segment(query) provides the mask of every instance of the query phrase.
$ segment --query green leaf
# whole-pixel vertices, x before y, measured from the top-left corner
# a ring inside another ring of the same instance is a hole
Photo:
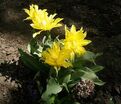
[[[94,73],[91,69],[87,68],[85,69],[87,70],[81,70],[84,74],[82,77],[82,79],[88,80],[92,80],[98,77],[95,73],[95,71]]]
[[[48,101],[46,102],[49,104],[54,104],[55,100],[55,95],[51,95],[53,96],[50,96]]]
[[[83,66],[85,63],[85,61],[81,55],[81,57],[77,55],[75,55],[75,58],[73,62],[73,66],[74,70],[78,70],[79,68],[83,68]]]
[[[55,81],[55,79],[51,77],[48,82],[46,91],[42,94],[42,99],[47,102],[48,100],[49,102],[50,97],[54,94],[55,95],[62,91],[62,87]]]
[[[80,79],[73,81],[72,82],[68,84],[68,88],[72,88],[73,87],[79,82],[81,78]]]
[[[34,37],[30,42],[27,47],[28,50],[31,55],[39,55],[37,56],[41,57],[41,55],[43,48],[41,45],[41,43],[40,45]]]
[[[69,93],[69,91],[68,87],[66,83],[63,83],[63,87],[65,88],[68,93]]]
[[[83,74],[82,79],[88,80],[92,80],[96,85],[100,85],[100,86],[105,84],[105,82],[101,81],[95,73],[95,72],[88,68],[86,68],[88,69],[84,71],[83,69],[82,72],[84,72],[84,76]]]
[[[68,84],[68,87],[71,88],[80,81],[82,77],[84,74],[84,72],[80,71],[76,71],[72,73],[71,80]]]
[[[71,74],[69,74],[65,76],[63,80],[63,83],[67,83],[66,84],[70,82],[71,80]]]
[[[102,53],[96,53],[96,57],[98,57],[104,54]]]
[[[84,59],[91,61],[93,57],[94,59],[96,56],[93,52],[87,51],[86,52],[83,56]]]
[[[29,53],[34,54],[34,52],[36,52],[38,48],[39,48],[37,44],[37,40],[34,38],[33,38],[28,45],[27,48],[29,52]]]
[[[96,78],[93,80],[95,84],[101,86],[105,84],[105,82],[104,82],[98,78]]]
[[[45,72],[49,69],[48,68],[43,66],[43,64],[35,57],[31,56],[25,52],[21,49],[18,49],[19,52],[21,56],[21,58],[24,64],[31,69],[36,72],[40,71],[41,72],[45,73],[46,74]],[[44,70],[43,71],[43,69],[44,69]]]
[[[91,68],[93,72],[97,73],[98,72],[104,69],[104,67],[102,66],[97,65]]]
[[[74,72],[73,71],[71,80],[76,80],[81,79],[81,78],[84,74],[85,73],[80,70]]]
[[[44,50],[52,46],[53,42],[51,36],[52,35],[48,32],[46,32],[46,36],[43,37],[42,42],[43,46],[43,50]]]
[[[97,55],[92,52],[88,51],[83,55],[83,59],[91,62],[95,64],[96,66],[95,60],[97,56],[95,56]]]
[[[70,80],[67,78],[69,78],[71,73],[72,73],[72,70],[63,69],[62,67],[62,69],[58,71],[58,77],[57,78],[60,84],[62,84],[64,81],[64,79],[66,83],[66,81],[69,82],[66,80]]]

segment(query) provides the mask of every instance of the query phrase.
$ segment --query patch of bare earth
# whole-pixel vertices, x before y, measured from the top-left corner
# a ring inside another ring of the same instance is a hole
[[[16,32],[3,32],[5,33],[0,32],[0,62],[7,61],[13,61],[11,60],[17,61],[19,58],[18,48],[22,48],[22,49],[26,50],[27,45],[28,43],[28,39],[29,41],[28,37],[27,37]]]
[[[18,48],[22,48],[22,49],[26,50],[26,48],[28,43],[28,39],[29,41],[28,37],[24,36],[25,35],[18,33],[20,32],[11,31],[13,32],[0,32],[0,63],[3,63],[8,62],[8,64],[13,63],[16,61],[16,63],[19,59],[19,57]],[[3,65],[4,67],[3,68],[1,64],[0,69],[0,104],[15,104],[11,102],[14,102],[12,101],[11,100],[13,96],[11,95],[11,91],[17,91],[18,89],[18,85],[20,88],[20,83],[16,83],[16,79],[15,79],[11,81],[12,77],[11,78],[10,74],[3,74],[3,71],[7,70],[5,71],[8,71],[4,73],[15,73],[15,71],[17,68],[10,65],[7,66],[9,69],[6,68],[5,65]],[[9,70],[11,69],[12,67],[12,70]],[[18,74],[17,72],[16,74]]]

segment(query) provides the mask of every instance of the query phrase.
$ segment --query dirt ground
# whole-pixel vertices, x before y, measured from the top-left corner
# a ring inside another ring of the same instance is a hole
[[[64,18],[63,23],[69,26],[75,24],[79,28],[83,26],[88,33],[87,38],[92,40],[92,42],[87,48],[92,51],[97,52],[101,52],[104,54],[98,58],[97,63],[105,67],[103,71],[98,75],[107,83],[101,87],[96,87],[94,96],[87,99],[82,99],[81,104],[121,104],[121,64],[121,8],[121,0],[92,0],[94,1],[86,0],[59,0],[61,1],[55,0],[46,0],[42,2],[38,0],[27,0],[29,1],[22,0],[18,2],[18,0],[1,0],[0,3],[0,64],[1,62],[0,69],[0,104],[35,104],[39,98],[36,86],[32,80],[34,75],[32,71],[31,71],[22,64],[19,58],[18,48],[22,48],[27,52],[26,47],[32,35],[32,29],[26,21],[22,21],[27,17],[22,8],[28,7],[32,3],[37,3],[42,8],[47,8],[50,13],[57,12],[59,17]],[[57,31],[53,31],[59,34],[63,35],[64,31],[61,28]]]

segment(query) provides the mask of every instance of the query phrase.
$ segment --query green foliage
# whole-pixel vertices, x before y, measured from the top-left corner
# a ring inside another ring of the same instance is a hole
[[[48,81],[46,86],[42,86],[44,85],[42,84],[44,80],[37,80],[38,87],[42,95],[41,99],[46,103],[44,104],[55,104],[55,102],[58,102],[58,104],[62,104],[64,98],[63,99],[59,99],[58,96],[58,94],[64,90],[64,89],[68,92],[66,93],[70,93],[70,89],[77,83],[82,79],[83,80],[89,80],[93,81],[95,85],[104,85],[105,83],[99,79],[99,77],[95,74],[97,73],[102,70],[103,70],[103,67],[95,64],[95,60],[98,55],[93,53],[94,52],[87,52],[81,57],[76,56],[75,59],[75,61],[73,61],[73,68],[69,69],[62,68],[62,69],[58,71],[58,75],[55,70],[56,69],[51,68],[51,71],[49,71],[50,69],[45,64],[44,66],[41,60],[40,61],[37,55],[42,51],[38,51],[39,47],[37,42],[34,38],[30,43],[28,48],[31,55],[30,55],[25,52],[23,52],[20,48],[19,50],[21,57],[22,60],[25,65],[31,69],[37,72],[39,71],[39,73],[40,77],[41,77],[42,74],[40,74],[41,73],[45,74],[47,77],[46,78]],[[44,43],[46,48],[50,42],[44,38],[43,41],[43,45]],[[67,98],[70,102],[70,104],[78,104],[78,102],[74,102]],[[94,63],[89,67],[87,67],[87,61],[89,61],[90,63]],[[48,71],[50,73],[50,77],[47,74]],[[37,74],[35,78],[36,80],[37,76]],[[44,87],[45,89],[43,92]],[[65,103],[63,103],[63,104],[67,104]]]
[[[26,66],[32,70],[37,73],[38,72],[40,72],[46,75],[48,74],[49,68],[45,65],[43,65],[43,64],[39,59],[37,56],[34,56],[30,55],[22,50],[23,49],[18,49],[19,52],[21,56],[21,59]],[[43,71],[43,69],[44,69],[44,70]]]
[[[46,91],[43,93],[42,98],[45,102],[46,101],[47,104],[53,104],[54,103],[54,99],[55,95],[62,91],[62,87],[60,86],[58,82],[57,83],[55,79],[51,77],[48,82]]]
[[[41,51],[42,53],[43,47],[39,44],[38,44],[37,40],[33,38],[28,45],[28,47],[27,47],[30,54],[35,55],[40,53]]]
[[[80,70],[84,73],[83,76],[81,78],[85,80],[91,80],[97,85],[104,85],[104,82],[99,79],[95,72],[99,71],[100,67],[98,68],[93,69],[87,68],[85,69],[87,70]],[[96,71],[96,69],[97,69],[97,70]],[[93,70],[94,70],[94,71],[93,72]]]
[[[25,52],[21,49],[18,49],[21,56],[21,58],[24,64],[31,69],[37,72],[40,71],[41,67],[41,63],[39,61],[36,57],[31,56]]]

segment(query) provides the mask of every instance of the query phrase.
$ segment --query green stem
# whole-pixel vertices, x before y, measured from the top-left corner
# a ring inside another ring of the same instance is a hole
[[[47,39],[51,41],[51,36],[50,31],[47,31]]]

